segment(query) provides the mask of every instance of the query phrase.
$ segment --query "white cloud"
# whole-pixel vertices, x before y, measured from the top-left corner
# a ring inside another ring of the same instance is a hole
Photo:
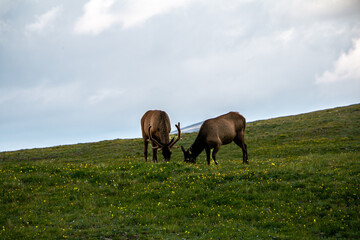
[[[89,103],[92,104],[97,104],[107,100],[116,99],[120,97],[124,92],[123,90],[113,89],[105,89],[97,91],[96,92],[96,93],[90,96],[89,99]]]
[[[352,79],[350,80],[360,81],[360,39],[353,40],[354,49],[353,47],[348,53],[344,53],[334,62],[333,66],[333,70],[329,71],[325,71],[321,76],[316,78],[316,83],[320,84],[323,83],[337,82]]]
[[[11,28],[7,23],[1,20],[0,21],[0,36],[5,36],[5,35]],[[0,37],[0,44],[3,40],[4,42],[5,37]]]
[[[294,28],[291,28],[287,30],[280,33],[276,38],[278,40],[284,44],[285,45],[294,38],[294,32],[295,32]]]
[[[291,1],[285,0],[281,0],[274,3],[269,1],[265,3],[270,12],[275,16],[289,17],[290,19],[311,20],[324,18],[329,19],[333,19],[337,17],[352,16],[350,15],[357,16],[360,10],[360,5],[358,0],[331,0],[333,1],[315,0],[310,1],[296,0]]]
[[[33,23],[26,26],[26,29],[30,31],[37,31],[39,32],[43,30],[47,27],[51,25],[51,23],[55,20],[59,13],[61,9],[61,7],[59,6],[53,8],[47,12],[39,16],[36,16],[36,21]]]
[[[190,0],[174,0],[170,1],[156,0],[132,0],[127,2],[128,3],[123,12],[121,12],[120,20],[122,23],[124,28],[129,28],[143,23],[152,17],[156,15],[163,14],[175,8],[183,6],[187,4]]]
[[[44,81],[38,85],[27,88],[21,88],[13,90],[6,89],[0,90],[0,107],[5,106],[9,103],[18,104],[24,106],[30,105],[34,108],[40,108],[52,106],[53,107],[66,106],[70,106],[73,102],[81,100],[81,86],[79,82],[66,83],[59,85],[55,85],[48,81]]]
[[[330,17],[349,14],[351,13],[355,13],[360,9],[360,5],[358,1],[359,0],[336,0],[328,1],[318,0],[314,0],[316,1],[311,1],[307,2],[301,1],[297,2],[296,6],[298,9],[298,14],[301,14],[301,12],[304,12],[309,15],[314,16],[330,16]]]
[[[84,14],[78,20],[75,25],[75,32],[79,34],[91,34],[96,35],[108,29],[116,24],[121,24],[124,29],[125,29],[140,25],[144,23],[149,19],[157,15],[165,13],[175,8],[183,6],[187,4],[190,0],[174,0],[170,1],[154,0],[129,0],[116,4],[119,1],[111,0],[90,0],[84,7]]]
[[[111,9],[114,3],[114,0],[91,0],[85,4],[84,9],[84,15],[77,20],[75,27],[75,32],[79,34],[85,33],[89,33],[95,35],[96,35],[105,30],[118,21],[118,17],[113,12],[112,14]]]

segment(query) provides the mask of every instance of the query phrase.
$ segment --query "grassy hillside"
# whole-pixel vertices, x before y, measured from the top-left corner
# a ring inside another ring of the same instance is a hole
[[[249,123],[246,130],[246,138],[249,154],[249,165],[243,165],[241,150],[234,143],[222,147],[218,155],[219,166],[205,164],[205,152],[199,156],[196,164],[183,163],[181,150],[175,148],[171,162],[152,163],[143,161],[143,145],[141,139],[120,140],[0,153],[0,239],[160,239],[281,239],[360,238],[359,198],[360,194],[360,104],[347,107],[332,109],[306,114]],[[197,134],[183,134],[183,140],[176,145],[190,146]]]

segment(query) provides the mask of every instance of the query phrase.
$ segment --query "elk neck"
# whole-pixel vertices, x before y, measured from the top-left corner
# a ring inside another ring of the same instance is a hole
[[[198,135],[197,137],[192,145],[191,144],[190,151],[191,151],[194,158],[198,158],[196,157],[203,151],[205,147],[205,143],[203,139],[201,139]]]

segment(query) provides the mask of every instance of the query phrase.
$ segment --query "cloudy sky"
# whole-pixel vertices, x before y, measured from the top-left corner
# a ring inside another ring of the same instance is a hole
[[[49,146],[122,138],[141,138],[140,119],[147,109],[162,109],[168,112],[173,125],[179,121],[185,126],[234,110],[241,113],[250,121],[306,112],[320,109],[360,103],[360,0],[280,0],[276,1],[240,0],[85,0],[81,1],[65,0],[0,0],[0,151]]]

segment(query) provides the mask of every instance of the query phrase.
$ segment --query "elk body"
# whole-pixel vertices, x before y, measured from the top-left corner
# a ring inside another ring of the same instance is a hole
[[[169,117],[166,112],[158,110],[150,110],[145,113],[141,119],[141,124],[142,134],[144,142],[144,153],[145,161],[147,161],[148,147],[149,140],[151,141],[153,152],[153,161],[157,163],[157,151],[161,149],[163,157],[167,161],[169,161],[171,156],[171,149],[180,138],[181,131],[180,130],[180,123],[177,125],[175,125],[178,131],[178,135],[176,141],[174,137],[170,142],[169,139],[169,134],[171,130],[171,126]]]
[[[244,137],[246,121],[243,116],[236,112],[230,112],[215,118],[206,120],[202,125],[196,138],[194,142],[190,148],[186,152],[183,146],[181,146],[184,156],[184,161],[195,163],[198,155],[205,149],[207,158],[207,163],[210,164],[210,152],[213,148],[212,157],[216,165],[216,155],[222,145],[228,144],[234,141],[242,149],[243,155],[243,163],[248,163],[247,145],[245,144]]]

